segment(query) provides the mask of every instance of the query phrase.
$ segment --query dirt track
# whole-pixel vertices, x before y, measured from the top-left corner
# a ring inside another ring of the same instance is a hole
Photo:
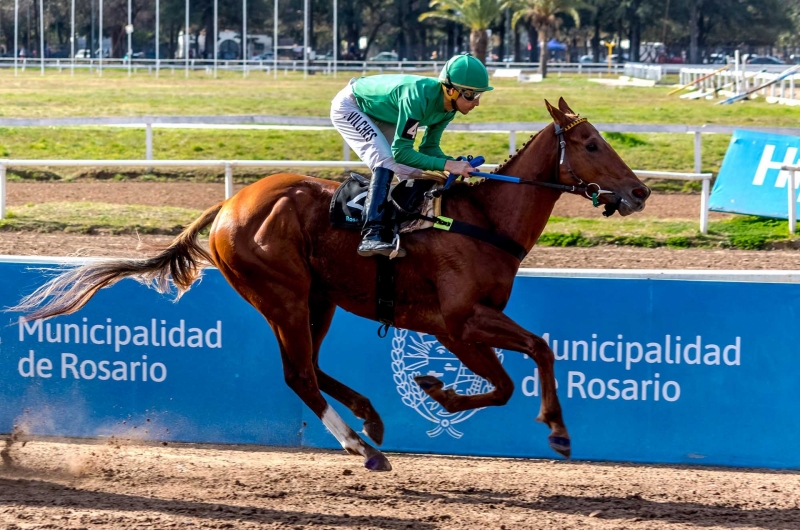
[[[743,251],[650,249],[626,247],[560,248],[548,247],[536,247],[523,263],[523,267],[558,268],[612,268],[773,269],[800,270],[800,251],[769,251],[757,252]],[[28,183],[10,182],[8,186],[8,202],[10,206],[36,202],[61,201],[84,201],[162,206],[166,205],[202,209],[220,200],[224,195],[223,185],[213,183],[165,182],[117,182],[88,181],[63,183]],[[65,256],[75,254],[101,256],[141,256],[135,251],[138,241],[134,236],[118,236],[0,232],[0,254]],[[699,215],[700,195],[668,194],[653,194],[644,212],[639,215],[676,219],[697,219]],[[601,217],[601,210],[591,208],[585,200],[567,194],[557,203],[554,215],[567,217],[578,216],[587,217]],[[161,236],[147,236],[144,241],[155,244],[165,243],[172,238]],[[722,218],[726,215],[712,213],[711,218]]]
[[[0,524],[5,528],[213,528],[488,529],[606,529],[721,528],[784,529],[800,528],[800,473],[686,467],[616,465],[557,461],[390,455],[395,471],[383,474],[363,470],[358,459],[337,452],[282,450],[254,447],[124,445],[105,443],[33,441],[13,452],[17,467],[0,471]]]

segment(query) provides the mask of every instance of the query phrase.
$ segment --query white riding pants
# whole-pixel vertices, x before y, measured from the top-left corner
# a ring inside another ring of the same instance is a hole
[[[374,120],[360,110],[353,94],[351,84],[347,84],[332,100],[330,116],[333,125],[360,159],[368,165],[371,171],[379,167],[391,170],[401,180],[417,178],[422,177],[422,170],[401,164],[394,160],[391,149],[391,144],[395,134],[396,124],[385,123]]]

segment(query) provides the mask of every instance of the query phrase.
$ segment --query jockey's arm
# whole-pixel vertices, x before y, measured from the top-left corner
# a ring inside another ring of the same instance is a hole
[[[427,127],[422,141],[419,147],[419,152],[433,157],[452,160],[455,158],[445,154],[441,149],[440,144],[442,134],[449,122],[448,120]]]
[[[423,114],[423,108],[415,108],[421,104],[412,102],[407,98],[402,98],[399,102],[399,111],[395,134],[392,144],[392,152],[395,162],[423,170],[436,171],[444,171],[447,159],[442,152],[442,157],[423,153],[414,149],[414,142],[419,124],[419,119]],[[428,134],[426,131],[426,139]]]

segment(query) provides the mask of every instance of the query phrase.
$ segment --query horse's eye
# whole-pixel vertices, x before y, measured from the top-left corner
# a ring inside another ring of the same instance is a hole
[[[597,151],[597,146],[595,143],[591,143],[587,145],[586,148],[588,151],[593,152]]]

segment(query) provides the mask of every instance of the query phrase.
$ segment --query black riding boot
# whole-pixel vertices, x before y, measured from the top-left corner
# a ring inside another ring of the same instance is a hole
[[[386,168],[376,168],[371,179],[364,209],[365,223],[362,232],[362,241],[358,248],[358,254],[366,257],[376,255],[388,256],[395,250],[393,229],[391,204],[388,200],[389,191],[394,173]],[[406,252],[400,248],[396,257],[402,257]]]

